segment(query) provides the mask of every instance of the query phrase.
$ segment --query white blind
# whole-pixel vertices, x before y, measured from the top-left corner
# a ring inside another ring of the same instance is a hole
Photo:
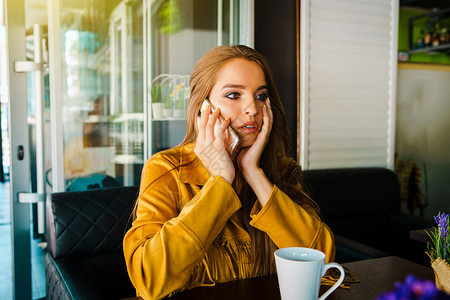
[[[305,169],[378,166],[392,168],[393,164],[394,138],[396,68],[397,52],[398,0],[301,0],[301,28],[300,93],[301,97],[300,112],[300,162]]]

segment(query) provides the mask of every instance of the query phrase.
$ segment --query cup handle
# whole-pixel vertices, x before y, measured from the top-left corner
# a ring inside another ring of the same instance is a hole
[[[335,268],[339,269],[340,273],[340,276],[337,282],[325,292],[322,296],[318,298],[318,300],[322,300],[329,296],[334,290],[338,288],[341,283],[343,282],[345,275],[344,269],[343,268],[340,264],[336,263],[326,263],[324,266],[322,276],[326,273],[327,270],[331,268]]]

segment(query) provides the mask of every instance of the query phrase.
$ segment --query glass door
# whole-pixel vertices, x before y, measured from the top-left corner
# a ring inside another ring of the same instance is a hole
[[[95,186],[139,184],[141,170],[145,161],[151,154],[178,144],[185,135],[186,125],[185,111],[189,93],[189,76],[197,60],[208,50],[217,45],[243,43],[252,46],[252,13],[253,1],[227,0],[121,0],[56,1],[48,0],[49,11],[50,76],[52,132],[52,164],[51,179],[53,191],[74,190]]]
[[[53,94],[52,109],[54,145],[54,164],[58,169],[53,168],[52,175],[55,190],[80,190],[95,187],[102,187],[118,185],[139,185],[140,175],[144,160],[144,99],[143,4],[143,0],[121,1],[92,0],[88,1],[54,1],[48,0],[51,14],[49,25],[50,45],[50,60],[55,63],[50,65],[50,89]]]

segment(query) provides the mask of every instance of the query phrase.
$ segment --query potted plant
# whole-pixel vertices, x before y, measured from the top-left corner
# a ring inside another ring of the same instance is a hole
[[[184,83],[180,83],[182,84],[177,85],[174,91],[175,102],[174,117],[177,118],[184,118],[185,116],[185,102]]]
[[[161,89],[161,85],[157,84],[153,84],[151,90],[152,111],[153,117],[155,119],[162,119],[163,117],[163,109],[165,105],[162,101]]]
[[[431,265],[434,271],[435,275],[436,286],[441,290],[450,295],[450,242],[449,232],[450,228],[449,219],[449,214],[439,213],[434,218],[439,228],[434,228],[431,234],[427,232],[430,238],[431,242],[428,243],[427,247],[428,249],[427,254],[431,260]]]
[[[173,116],[173,102],[169,93],[169,86],[165,85],[162,92],[162,96],[165,106],[164,104],[163,114],[165,118],[172,118]]]

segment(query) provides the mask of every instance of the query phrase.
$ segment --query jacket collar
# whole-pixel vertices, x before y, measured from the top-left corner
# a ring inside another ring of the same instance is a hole
[[[186,183],[202,186],[205,184],[210,177],[209,173],[206,169],[201,161],[194,152],[195,143],[193,142],[188,144],[187,144],[180,147],[180,165],[179,178],[181,182]]]

